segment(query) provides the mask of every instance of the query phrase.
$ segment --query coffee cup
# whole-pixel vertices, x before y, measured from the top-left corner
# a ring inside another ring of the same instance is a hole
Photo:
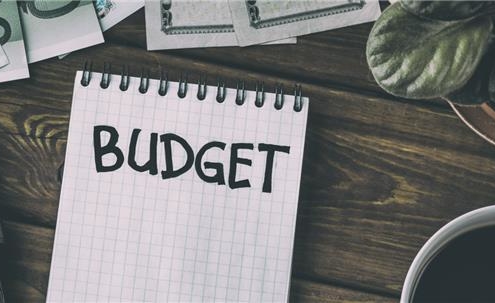
[[[437,302],[467,302],[495,302],[495,205],[478,209],[465,214],[451,221],[435,233],[423,246],[414,259],[408,271],[402,290],[400,303]]]

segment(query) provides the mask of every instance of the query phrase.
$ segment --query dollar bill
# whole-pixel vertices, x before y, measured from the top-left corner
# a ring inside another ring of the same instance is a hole
[[[376,20],[381,13],[378,0],[255,0],[228,0],[232,16],[235,32],[240,45],[245,46],[290,37],[303,35]]]
[[[70,52],[104,42],[102,32],[98,22],[93,4],[91,0],[30,0],[18,2],[21,19],[25,37],[28,61],[31,63]]]
[[[29,77],[29,73],[22,30],[17,5],[15,1],[4,1],[0,1],[0,43],[1,47],[0,56],[0,82],[25,78]]]
[[[0,44],[0,68],[5,66],[9,64],[11,62],[8,59],[7,55],[1,46]]]
[[[102,32],[104,32],[112,27],[130,15],[135,12],[140,8],[144,6],[144,0],[95,0],[94,3],[95,8]],[[63,59],[71,53],[67,53],[58,56],[59,59]]]
[[[96,12],[101,26],[102,32],[107,30],[136,11],[140,8],[144,6],[144,0],[96,0],[94,1]]]
[[[147,46],[148,50],[191,48],[206,47],[239,46],[235,33],[231,15],[227,0],[146,0],[145,4],[146,26]],[[275,43],[296,43],[296,38],[292,38],[274,42]]]

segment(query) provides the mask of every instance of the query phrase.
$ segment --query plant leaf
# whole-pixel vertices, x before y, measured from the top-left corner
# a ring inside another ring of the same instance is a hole
[[[382,88],[393,95],[414,99],[433,98],[449,94],[463,86],[470,78],[485,52],[493,25],[490,17],[484,17],[463,21],[452,22],[423,19],[408,12],[398,3],[388,7],[379,18],[372,29],[368,39],[366,52],[368,64],[375,79]]]
[[[451,101],[457,104],[470,105],[474,105],[483,103],[494,97],[493,92],[492,92],[495,88],[495,81],[490,79],[495,77],[495,44],[492,44],[488,51],[484,55],[475,72],[469,81],[460,89],[448,95],[447,98]],[[490,86],[494,86],[491,89]]]
[[[442,20],[447,21],[467,19],[478,15],[482,13],[491,6],[493,7],[493,1],[432,1],[410,0],[401,0],[401,4],[405,9],[414,14],[419,16],[437,20]]]

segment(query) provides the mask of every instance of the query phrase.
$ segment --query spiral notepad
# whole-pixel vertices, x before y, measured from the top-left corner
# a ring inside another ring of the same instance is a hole
[[[47,302],[114,302],[118,301],[135,302],[286,302],[288,298],[295,227],[308,106],[308,99],[301,96],[300,87],[296,87],[295,95],[285,95],[280,87],[273,93],[265,92],[260,83],[254,91],[245,90],[243,82],[232,90],[220,81],[217,86],[209,86],[201,79],[198,84],[190,84],[184,76],[179,82],[168,81],[165,76],[158,80],[130,77],[125,74],[93,73],[86,69],[76,73],[64,170],[47,298]]]

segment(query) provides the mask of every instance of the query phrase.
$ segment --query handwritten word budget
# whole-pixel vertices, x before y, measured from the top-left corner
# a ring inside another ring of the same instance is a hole
[[[215,148],[225,150],[227,143],[216,141],[212,141],[207,143],[200,148],[195,158],[193,149],[185,139],[173,133],[159,135],[160,140],[164,145],[164,151],[166,168],[160,172],[163,179],[178,177],[188,171],[194,164],[197,175],[205,182],[214,183],[221,185],[225,185],[224,166],[222,162],[202,162],[202,160],[208,150]],[[116,129],[110,126],[94,126],[94,143],[95,165],[97,172],[103,172],[114,171],[122,167],[125,159],[122,151],[117,145],[119,135]],[[150,147],[148,159],[145,164],[139,165],[136,160],[136,148],[140,129],[133,129],[129,146],[128,165],[137,172],[148,172],[152,175],[158,175],[157,155],[158,133],[150,133]],[[232,189],[251,186],[249,180],[236,181],[236,177],[237,164],[252,166],[251,159],[239,157],[239,150],[253,150],[255,146],[251,143],[231,143],[229,160],[230,164],[228,182],[229,187]],[[289,154],[290,146],[284,146],[260,143],[258,146],[258,152],[266,152],[266,159],[264,172],[263,192],[271,192],[271,188],[274,158],[276,152],[281,152]],[[186,160],[182,167],[174,169],[172,153],[172,142],[177,143],[186,155]],[[103,156],[108,154],[113,155],[116,159],[111,165],[103,165]],[[103,147],[101,141],[101,132],[106,132],[110,134],[109,140]],[[210,169],[215,171],[214,175],[207,176],[202,167],[203,164],[206,169]]]
[[[299,191],[309,100],[299,94],[293,96],[252,91],[201,85],[151,80],[144,85],[140,78],[86,72],[77,72],[75,80],[64,169],[47,297],[48,302],[98,301],[103,302],[286,302],[288,298]]]

